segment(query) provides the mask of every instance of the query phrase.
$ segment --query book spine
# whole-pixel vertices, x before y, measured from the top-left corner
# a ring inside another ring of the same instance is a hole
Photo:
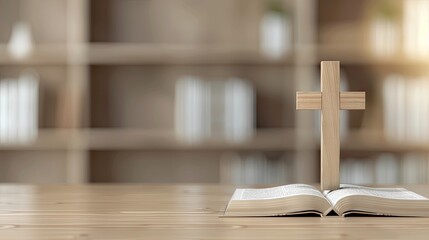
[[[265,180],[266,180],[265,175],[267,167],[267,160],[266,158],[263,154],[257,153],[253,154],[251,154],[246,156],[244,159],[242,166],[243,171],[242,180],[243,184],[257,184],[266,183]]]
[[[401,182],[405,184],[418,184],[419,182],[419,178],[420,172],[419,167],[419,158],[418,154],[412,153],[408,153],[403,156],[401,170],[402,171],[401,176],[402,181]]]
[[[391,185],[400,183],[399,182],[399,168],[398,159],[392,154],[382,154],[376,159],[375,166],[376,174],[375,183],[380,184],[389,184]]]
[[[241,79],[234,78],[226,81],[225,88],[225,136],[227,140],[238,142],[243,141],[249,138],[253,135],[254,125],[254,91],[251,85],[247,82]]]
[[[204,111],[205,103],[204,93],[206,93],[203,82],[198,78],[191,76],[187,76],[178,80],[176,86],[175,127],[178,137],[187,142],[197,142],[202,140],[205,136],[207,131],[205,126],[204,117],[205,109]]]
[[[237,153],[233,152],[226,152],[228,153],[223,153],[220,158],[220,177],[221,183],[234,184],[242,184],[242,160],[241,156]]]
[[[18,142],[24,142],[28,139],[30,131],[30,124],[32,120],[30,115],[31,111],[29,104],[31,100],[30,97],[31,91],[29,83],[22,75],[21,76],[18,81],[18,117],[18,129],[17,138]]]
[[[1,81],[0,79],[0,143],[4,143],[7,142],[8,124],[8,109],[7,111],[8,105],[8,84],[7,80],[2,79]]]
[[[8,109],[7,113],[8,119],[8,131],[7,138],[8,142],[16,142],[17,138],[17,132],[18,128],[17,124],[18,116],[18,108],[17,110],[18,104],[18,85],[16,79],[11,79],[9,80],[8,81]]]
[[[417,142],[419,140],[420,124],[419,125],[420,120],[419,116],[421,105],[419,95],[419,89],[420,85],[418,79],[409,79],[406,83],[406,107],[405,109],[406,111],[402,113],[407,116],[405,120],[405,125],[403,128],[407,127],[406,136],[406,140],[413,142]]]
[[[217,80],[209,82],[209,95],[208,108],[210,115],[210,122],[208,122],[208,127],[210,130],[210,136],[223,138],[225,130],[225,119],[226,111],[225,107],[227,99],[226,98],[226,91],[225,82],[221,80]]]
[[[37,138],[39,125],[39,81],[38,77],[33,74],[28,73],[26,76],[26,85],[29,87],[26,87],[28,94],[28,99],[24,104],[29,106],[25,107],[29,111],[28,115],[28,119],[30,119],[26,121],[26,126],[28,133],[26,134],[28,142]]]

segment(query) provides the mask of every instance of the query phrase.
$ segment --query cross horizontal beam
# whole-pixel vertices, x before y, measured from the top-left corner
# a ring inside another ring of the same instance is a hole
[[[365,110],[365,92],[340,92],[340,110]],[[296,99],[296,109],[302,109],[317,110],[322,108],[322,92],[297,92]]]

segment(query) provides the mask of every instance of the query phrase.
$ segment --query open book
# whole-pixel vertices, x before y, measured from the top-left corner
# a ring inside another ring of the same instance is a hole
[[[342,184],[338,190],[321,192],[313,186],[304,184],[292,184],[273,188],[253,189],[236,189],[229,203],[225,212],[225,216],[272,216],[293,215],[311,213],[319,214],[324,217],[333,210],[340,216],[344,216],[351,213],[394,216],[425,216],[429,217],[429,199],[415,193],[402,188],[373,188]]]

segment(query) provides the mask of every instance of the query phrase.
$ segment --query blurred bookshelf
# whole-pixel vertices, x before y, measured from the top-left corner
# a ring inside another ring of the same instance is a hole
[[[295,91],[319,89],[319,65],[321,60],[341,60],[342,83],[350,90],[367,92],[367,111],[341,114],[345,126],[342,130],[341,154],[345,164],[376,175],[379,168],[388,168],[393,161],[398,170],[392,183],[429,181],[429,139],[417,132],[429,131],[429,126],[418,124],[410,138],[394,132],[391,128],[405,131],[416,122],[393,122],[386,120],[401,113],[391,111],[392,106],[386,106],[385,82],[390,81],[395,89],[406,84],[396,78],[389,80],[392,74],[408,82],[428,76],[429,55],[413,57],[399,50],[375,55],[371,43],[373,22],[378,20],[377,9],[404,22],[397,29],[405,29],[404,13],[396,13],[412,0],[378,1],[300,0],[222,0],[218,1],[116,0],[42,0],[37,2],[4,0],[0,2],[0,20],[6,25],[0,29],[0,80],[8,83],[29,69],[38,75],[37,137],[23,141],[0,140],[0,182],[78,183],[99,182],[213,182],[247,184],[255,183],[272,184],[319,181],[319,130],[317,126],[318,115],[311,112],[295,111]],[[14,22],[25,21],[30,25],[35,44],[25,58],[17,59],[8,47]],[[287,30],[280,44],[266,39],[277,23]],[[416,180],[406,180],[416,166],[425,173]],[[204,112],[199,119],[186,114],[187,108]],[[417,118],[429,113],[429,98],[426,110],[410,114]],[[187,95],[194,97],[194,102],[204,102],[186,107]],[[401,41],[409,41],[400,37],[400,43],[385,50],[402,49]],[[44,165],[55,173],[43,175],[40,171]],[[361,184],[359,179],[343,176],[343,180]],[[381,24],[388,24],[390,37],[397,30],[383,20]],[[211,111],[208,124],[204,114],[207,108]],[[399,110],[404,115],[409,113],[405,105]],[[384,183],[373,175],[372,183]],[[415,165],[411,153],[419,156]],[[229,86],[237,92],[222,91]],[[421,85],[410,85],[414,92]],[[243,104],[242,99],[249,99],[250,104]],[[399,92],[389,99],[404,95]],[[238,127],[228,130],[228,124]],[[208,101],[204,91],[210,92]]]

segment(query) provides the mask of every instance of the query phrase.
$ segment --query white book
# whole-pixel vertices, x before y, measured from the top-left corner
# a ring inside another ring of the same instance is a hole
[[[383,110],[384,132],[386,137],[388,141],[397,140],[397,118],[396,120],[397,114],[395,113],[399,110],[396,109],[397,87],[398,76],[394,75],[390,75],[384,80],[383,85]]]
[[[242,158],[239,153],[233,152],[225,152],[227,153],[223,153],[220,157],[220,178],[222,183],[235,184],[242,184]]]
[[[284,155],[277,158],[271,158],[267,159],[267,170],[265,174],[266,182],[268,184],[283,184],[288,181],[289,171],[289,169],[292,167],[288,164],[292,161],[288,161],[288,156]]]
[[[340,182],[343,183],[351,183],[351,161],[353,160],[346,158],[348,159],[341,159],[340,162]]]
[[[404,46],[405,54],[410,57],[416,58],[417,57],[425,57],[429,55],[429,29],[427,25],[429,13],[429,2],[421,0],[406,0],[404,6],[404,19],[403,23],[404,33]]]
[[[416,25],[417,21],[416,8],[416,1],[412,0],[408,0],[404,2],[404,15],[403,13],[404,18],[403,21],[404,37],[403,41],[405,54],[409,56],[413,56],[416,55],[416,51],[415,47],[417,44],[417,40],[416,38],[418,37]]]
[[[409,79],[406,82],[406,106],[404,114],[406,116],[405,121],[406,134],[406,138],[408,141],[417,142],[420,140],[420,124],[421,120],[420,116],[421,110],[421,101],[420,103],[421,97],[420,92],[421,85],[419,79],[413,78],[415,79]]]
[[[269,159],[260,154],[253,154],[243,157],[239,154],[235,152],[225,152],[220,157],[220,178],[222,183],[237,184],[283,184],[288,181],[291,167],[286,155],[280,156],[279,158]]]
[[[398,46],[399,32],[399,27],[395,22],[390,19],[383,17],[378,17],[374,19],[371,25],[371,45],[373,54],[378,57],[383,57],[390,56],[394,54]]]
[[[208,94],[209,99],[208,103],[209,107],[207,108],[209,111],[209,115],[208,127],[210,132],[209,136],[217,138],[224,138],[225,126],[226,125],[225,120],[225,103],[226,100],[225,95],[226,89],[225,85],[225,81],[219,80],[215,80],[208,83],[209,87],[209,96]]]
[[[426,106],[425,102],[426,98],[425,93],[425,78],[423,77],[419,77],[416,84],[418,85],[417,89],[416,90],[416,95],[414,99],[416,115],[416,119],[414,119],[414,124],[416,124],[415,131],[416,141],[419,142],[423,142],[424,140],[424,125],[423,121],[426,116],[423,116],[424,112],[424,107]]]
[[[429,140],[429,78],[423,76],[422,80],[423,84],[421,98],[422,96],[421,119],[421,126],[422,142],[428,142]]]
[[[251,84],[241,79],[235,78],[227,79],[225,86],[225,135],[228,140],[238,142],[246,140],[252,137],[254,131],[255,109],[254,91]]]
[[[198,142],[205,138],[207,134],[206,122],[204,117],[207,115],[206,107],[206,102],[207,98],[205,97],[208,93],[205,83],[196,77],[190,76],[185,76],[178,80],[176,84],[176,90],[175,101],[176,105],[175,110],[175,130],[178,137],[188,142]]]
[[[364,178],[364,171],[365,171],[363,162],[356,159],[353,159],[352,164],[352,177],[353,175],[352,182],[354,184],[363,184]]]
[[[17,141],[22,143],[27,141],[29,136],[30,130],[30,123],[32,120],[30,116],[30,108],[29,110],[31,98],[30,97],[30,86],[26,79],[21,75],[18,81],[18,123],[17,121],[18,128],[17,137]]]
[[[407,133],[406,122],[407,117],[406,115],[407,111],[406,98],[407,97],[406,92],[406,84],[405,79],[401,76],[397,76],[399,77],[396,81],[396,97],[395,101],[396,105],[391,107],[396,108],[395,114],[396,112],[396,128],[397,132],[396,135],[397,135],[396,139],[400,141],[404,141],[406,138],[406,131]]]
[[[351,159],[349,163],[350,173],[350,183],[357,184],[371,184],[374,182],[374,178],[372,162],[368,159]]]
[[[254,153],[256,154],[252,154],[245,156],[242,165],[243,172],[242,177],[242,183],[245,184],[261,184],[266,183],[265,173],[266,173],[267,160],[265,156],[262,154],[258,154]]]
[[[360,162],[355,160],[356,159],[350,159],[349,165],[350,171],[350,183],[355,184],[360,184],[359,178],[360,170],[361,172],[360,166]]]
[[[388,184],[392,185],[400,183],[399,182],[399,165],[397,157],[396,157],[392,154],[382,154],[376,159],[375,166],[375,170],[376,174],[375,179],[375,183],[380,184]]]
[[[416,165],[417,170],[415,176],[416,174],[416,180],[418,184],[425,184],[427,183],[428,169],[428,161],[427,154],[416,154]]]
[[[384,122],[384,127],[386,136],[388,140],[393,141],[405,141],[407,132],[406,126],[407,102],[406,94],[407,90],[404,78],[400,75],[394,74],[395,75],[390,75],[385,79],[383,89]]]
[[[404,154],[402,161],[401,172],[402,183],[407,184],[417,184],[426,183],[425,180],[426,182],[427,166],[422,168],[423,162],[427,163],[427,159],[426,158],[422,158],[422,155],[414,153]]]
[[[20,142],[26,142],[34,140],[37,137],[38,129],[38,77],[34,74],[30,72],[25,72],[20,75],[18,82],[18,97],[19,95],[18,104],[18,136],[17,140]]]
[[[29,75],[27,76],[28,80],[27,79],[29,86],[30,84],[30,99],[29,103],[30,107],[29,106],[30,113],[29,115],[31,120],[29,126],[30,133],[28,134],[29,138],[29,140],[33,140],[37,138],[38,133],[39,121],[39,80],[37,76],[33,74],[34,75]]]
[[[401,188],[374,188],[345,184],[340,184],[340,189],[329,191],[321,192],[313,186],[305,184],[291,184],[281,186],[268,188],[236,189],[231,198],[225,211],[224,216],[271,216],[294,215],[313,213],[321,216],[325,216],[333,210],[338,216],[345,216],[349,214],[382,215],[395,216],[429,216],[429,199],[411,191]]]
[[[0,81],[0,143],[4,143],[7,142],[8,128],[8,119],[9,121],[8,114],[8,92],[7,94],[8,88],[8,84],[7,80],[3,79],[1,80]]]
[[[8,102],[7,113],[8,119],[7,124],[8,122],[7,129],[7,141],[9,142],[13,142],[13,143],[17,141],[18,125],[17,123],[18,119],[18,83],[16,79],[10,79],[8,80],[7,81],[7,92]]]

